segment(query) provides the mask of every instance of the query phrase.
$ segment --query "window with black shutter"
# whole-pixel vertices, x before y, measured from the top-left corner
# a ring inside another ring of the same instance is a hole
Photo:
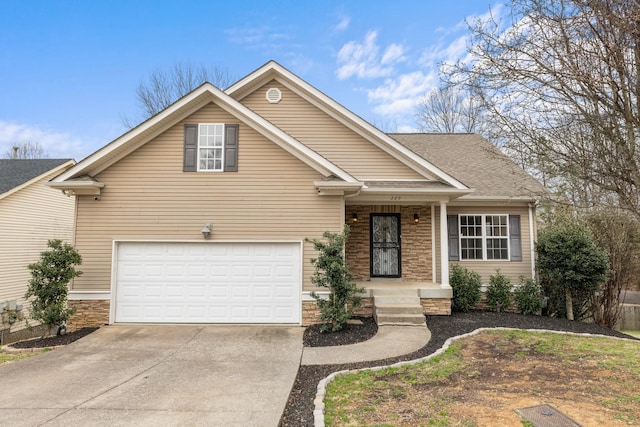
[[[185,124],[184,141],[183,172],[238,172],[238,133],[239,125],[234,124],[204,123],[202,124]]]

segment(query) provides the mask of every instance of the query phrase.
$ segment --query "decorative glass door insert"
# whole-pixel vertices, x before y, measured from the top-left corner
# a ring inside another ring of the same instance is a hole
[[[401,277],[401,253],[400,230],[400,214],[371,214],[371,277]]]

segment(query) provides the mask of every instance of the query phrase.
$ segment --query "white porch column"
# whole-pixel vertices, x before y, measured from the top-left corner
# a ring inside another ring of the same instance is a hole
[[[440,202],[440,248],[441,270],[441,288],[450,288],[449,281],[448,245],[448,237],[447,214],[447,202]]]
[[[534,280],[536,279],[535,260],[535,233],[534,229],[535,223],[534,216],[535,218],[535,203],[531,203],[529,206],[529,213],[528,211],[529,226],[530,256],[531,262],[531,276]]]

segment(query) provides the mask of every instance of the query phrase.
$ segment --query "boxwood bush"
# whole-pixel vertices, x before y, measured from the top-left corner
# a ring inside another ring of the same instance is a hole
[[[474,305],[478,303],[481,297],[481,278],[478,273],[467,269],[456,264],[452,266],[449,281],[453,291],[452,311],[465,312],[470,310]]]
[[[510,279],[497,270],[495,275],[491,275],[486,294],[486,301],[488,306],[492,311],[499,312],[503,312],[509,309],[511,305],[512,297],[511,291],[512,285]]]
[[[542,288],[534,279],[521,277],[519,286],[513,291],[516,305],[519,311],[524,315],[539,314],[542,308],[543,308],[544,300]]]

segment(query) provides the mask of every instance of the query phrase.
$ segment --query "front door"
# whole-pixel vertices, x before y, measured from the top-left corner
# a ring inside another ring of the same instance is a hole
[[[385,277],[396,278],[401,277],[401,255],[400,214],[371,214],[370,232],[371,240],[371,258],[370,262],[371,266],[371,277]]]

